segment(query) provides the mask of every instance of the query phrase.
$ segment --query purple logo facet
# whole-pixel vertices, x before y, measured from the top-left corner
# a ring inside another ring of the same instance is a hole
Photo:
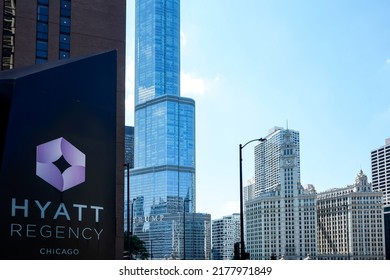
[[[86,156],[78,149],[65,139],[63,137],[38,145],[36,151],[36,175],[50,184],[58,190],[63,192],[84,182],[85,178]],[[64,159],[70,166],[61,173],[60,169],[54,164],[62,155]]]

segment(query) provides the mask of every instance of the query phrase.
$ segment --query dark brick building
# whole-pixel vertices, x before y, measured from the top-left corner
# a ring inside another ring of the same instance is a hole
[[[0,4],[0,57],[1,61],[0,70],[12,69],[45,62],[92,54],[117,49],[117,146],[116,155],[117,159],[116,168],[116,219],[117,223],[116,258],[122,258],[123,250],[123,187],[124,139],[125,59],[126,0],[120,0],[6,0],[2,0]]]

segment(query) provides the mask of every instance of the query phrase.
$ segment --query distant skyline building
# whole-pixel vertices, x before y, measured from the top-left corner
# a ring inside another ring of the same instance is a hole
[[[246,184],[243,188],[244,195],[243,193],[244,204],[245,203],[249,200],[253,199],[255,195],[255,180],[253,177],[252,179],[247,181],[247,186]]]
[[[390,206],[390,138],[385,140],[385,145],[375,150],[371,151],[371,157],[372,179],[372,184],[373,190],[382,191],[384,199],[384,204]]]
[[[385,145],[371,151],[371,160],[372,182],[372,186],[374,190],[381,191],[383,194],[384,202],[383,200],[384,206],[385,232],[386,255],[386,259],[390,261],[390,138],[385,139]]]
[[[255,196],[258,196],[260,193],[275,190],[281,183],[283,179],[282,177],[284,172],[282,165],[289,165],[294,166],[294,172],[295,180],[300,183],[300,149],[299,132],[289,129],[284,129],[280,127],[274,127],[269,130],[269,134],[265,137],[266,141],[261,142],[255,146]],[[288,135],[288,142],[286,142],[286,138]]]
[[[318,194],[317,199],[317,221],[318,259],[337,260],[385,260],[384,217],[382,203],[382,193],[374,190],[368,182],[367,177],[361,170],[355,179],[355,184],[342,188],[332,189]]]
[[[118,221],[123,219],[123,173],[118,171],[123,171],[124,155],[124,119],[125,109],[124,105],[125,87],[125,49],[126,27],[126,0],[99,1],[85,0],[61,0],[57,1],[47,0],[2,0],[0,6],[0,47],[1,71],[68,58],[94,54],[117,49],[117,132],[116,167],[117,171],[116,179],[116,206],[116,217]],[[123,258],[123,223],[117,223],[116,258]],[[74,103],[79,106],[83,103]]]
[[[131,172],[131,199],[135,198],[135,217],[137,221],[134,234],[144,241],[149,251],[153,245],[153,257],[158,258],[165,258],[171,256],[190,259],[196,256],[184,255],[184,234],[176,235],[185,227],[191,227],[183,224],[182,213],[195,213],[196,198],[195,193],[195,100],[180,96],[180,0],[151,0],[143,1],[135,0],[135,119],[134,168]]]
[[[211,223],[211,215],[202,213],[186,213],[185,216],[186,225],[185,230],[185,259],[200,260],[211,260]],[[184,247],[183,250],[183,260],[184,258]],[[177,238],[180,239],[181,237]]]
[[[234,256],[234,244],[240,241],[240,213],[233,213],[235,214],[224,216],[219,219],[212,220],[212,260],[232,260]]]
[[[125,164],[129,164],[129,169],[132,169],[134,166],[134,127],[130,126],[125,126],[125,149],[124,147],[125,153]],[[124,230],[126,231],[128,227],[127,224],[127,217],[128,213],[130,213],[129,219],[131,219],[131,212],[130,214],[131,209],[132,201],[129,205],[128,203],[127,196],[128,198],[127,191],[128,193],[127,178],[128,174],[127,173],[127,166],[124,171]],[[128,212],[128,205],[130,206],[130,210]],[[131,227],[130,230],[131,232]]]
[[[276,127],[271,130],[269,135],[265,137],[266,140],[255,147],[255,181],[256,187],[254,199],[247,201],[245,207],[245,227],[246,249],[250,254],[250,259],[269,259],[273,258],[296,259],[303,259],[308,256],[316,256],[316,192],[313,186],[305,189],[300,183],[300,163],[299,132],[293,130]]]
[[[132,126],[125,126],[125,163],[129,163],[130,164],[130,168],[133,168],[134,166],[134,127]]]
[[[195,260],[207,260],[211,259],[211,214],[195,213],[176,213],[174,214],[169,214],[168,218],[172,223],[171,228],[174,230],[168,235],[162,235],[150,241],[148,247],[151,260],[157,260],[161,259],[168,260],[188,259]],[[155,247],[160,242],[165,242],[169,238],[173,239],[177,247],[176,251],[170,255],[166,255],[161,258],[158,254],[159,246]],[[159,216],[157,217],[148,217],[152,231],[163,231],[167,224],[159,223],[164,220],[165,216]],[[142,226],[145,221],[139,216],[134,219],[134,226],[137,231]],[[183,227],[184,223],[183,222],[184,218],[186,222],[186,228]],[[185,242],[186,246],[182,246]]]

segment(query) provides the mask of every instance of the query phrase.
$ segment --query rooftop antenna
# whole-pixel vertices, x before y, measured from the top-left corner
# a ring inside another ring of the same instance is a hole
[[[288,120],[286,120],[286,128],[288,131]]]

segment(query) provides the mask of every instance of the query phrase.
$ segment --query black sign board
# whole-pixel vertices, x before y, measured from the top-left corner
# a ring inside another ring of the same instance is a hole
[[[0,221],[1,259],[114,259],[115,225],[116,101],[116,50],[100,54],[0,72]]]

